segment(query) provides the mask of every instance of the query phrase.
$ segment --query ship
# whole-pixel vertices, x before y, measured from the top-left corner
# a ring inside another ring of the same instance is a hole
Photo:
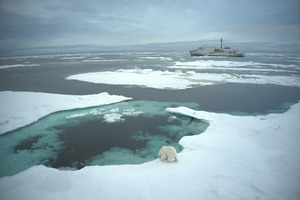
[[[220,48],[216,48],[218,47],[204,45],[199,47],[198,48],[193,50],[189,50],[191,56],[217,56],[234,57],[243,57],[246,55],[243,53],[239,53],[238,50],[231,50],[231,48],[229,47],[222,47],[222,37],[221,40],[221,44]]]

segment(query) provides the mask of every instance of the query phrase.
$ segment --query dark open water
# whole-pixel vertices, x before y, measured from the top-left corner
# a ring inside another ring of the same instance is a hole
[[[89,83],[72,80],[65,80],[65,77],[80,73],[104,71],[113,71],[119,69],[131,69],[135,67],[163,70],[179,61],[184,62],[202,60],[245,62],[245,66],[252,62],[260,63],[257,65],[276,64],[264,67],[270,69],[282,69],[287,70],[292,68],[293,73],[281,72],[268,72],[269,75],[300,75],[299,56],[295,55],[271,54],[258,54],[248,55],[244,58],[204,58],[192,57],[185,53],[122,53],[120,54],[91,54],[23,57],[4,59],[0,59],[0,91],[8,90],[19,91],[27,91],[42,92],[64,94],[93,94],[103,92],[131,97],[135,100],[166,101],[187,102],[194,102],[199,103],[201,110],[223,112],[238,111],[252,113],[260,112],[261,113],[274,109],[285,103],[296,103],[300,98],[300,89],[295,87],[272,85],[236,84],[231,83],[220,85],[207,86],[183,90],[160,90],[148,88],[142,88],[135,86],[130,87]],[[35,64],[40,66],[6,68],[1,70],[1,66],[16,64],[30,65]],[[266,74],[266,72],[257,72],[254,70],[249,73],[256,74]],[[224,73],[224,70],[214,70],[213,73]],[[236,71],[229,72],[239,74],[242,72]],[[201,72],[209,72],[209,70],[205,70]],[[251,66],[255,69],[256,65]],[[167,69],[171,71],[176,69]]]

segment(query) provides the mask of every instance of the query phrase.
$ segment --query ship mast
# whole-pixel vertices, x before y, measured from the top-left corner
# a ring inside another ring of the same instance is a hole
[[[222,37],[221,39],[221,50],[222,48]]]

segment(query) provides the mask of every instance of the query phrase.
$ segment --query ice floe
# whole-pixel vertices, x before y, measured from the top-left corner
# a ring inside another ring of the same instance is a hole
[[[19,64],[5,65],[0,65],[0,69],[12,68],[17,67],[27,67],[40,66],[40,64],[31,64],[25,63],[27,64]]]
[[[122,118],[122,115],[118,113],[116,113],[112,112],[114,113],[109,113],[104,115],[104,117],[103,117],[105,122],[112,123],[121,121],[125,120]]]
[[[175,66],[181,67],[179,66],[192,67],[257,67],[255,68],[263,67],[267,67],[265,66],[272,67],[286,67],[286,65],[278,64],[274,64],[262,63],[250,61],[240,62],[241,61],[236,61],[218,60],[220,61],[212,60],[196,60],[198,61],[182,62],[175,62]]]
[[[204,60],[196,60],[198,61],[184,62],[175,62],[175,66],[169,66],[166,68],[175,69],[179,69],[177,68],[184,69],[205,70],[225,70],[246,71],[267,72],[298,72],[294,70],[283,69],[288,67],[293,68],[297,67],[295,65],[291,65],[271,64],[267,64],[250,61],[249,62],[227,61]],[[282,69],[276,69],[278,68],[284,68]]]
[[[83,59],[86,57],[82,55],[78,55],[74,54],[75,55],[65,55],[64,57],[60,57],[59,59],[64,60],[78,60]]]
[[[65,79],[72,80],[76,80],[97,83],[119,85],[135,85],[143,87],[148,87],[158,89],[171,89],[176,90],[215,84],[232,83],[240,83],[263,84],[272,84],[279,85],[296,86],[300,86],[300,77],[295,75],[285,76],[280,76],[244,74],[240,75],[235,73],[236,74],[222,73],[200,73],[193,71],[182,72],[181,70],[176,70],[175,72],[167,71],[169,70],[164,71],[149,69],[144,69],[137,68],[133,69],[122,69],[114,71],[108,71],[82,74],[74,75],[68,77]]]
[[[105,115],[103,116],[105,120],[103,121],[111,123],[120,121],[124,121],[123,120],[122,116],[138,116],[144,112],[140,111],[136,111],[135,109],[124,109],[122,113],[118,113],[120,112],[118,108],[116,108],[108,111],[104,111],[103,109],[99,111],[99,110],[94,109],[89,112],[85,112],[76,114],[72,114],[66,117],[67,119],[78,118],[84,117],[90,115],[96,116],[101,115]]]
[[[63,171],[43,166],[36,166],[11,177],[0,178],[0,199],[7,199],[84,199],[121,199],[125,198],[130,199],[199,199],[199,194],[204,199],[272,199],[279,200],[284,199],[295,200],[299,199],[300,159],[299,153],[300,149],[300,127],[298,122],[300,114],[300,102],[290,108],[285,114],[271,114],[264,116],[237,116],[199,111],[184,107],[167,108],[167,111],[209,121],[210,125],[203,134],[183,137],[179,142],[185,149],[178,155],[179,163],[164,163],[159,159],[139,165],[103,166],[93,166],[74,171]]]
[[[0,109],[1,110],[0,117],[0,134],[7,132],[26,125],[36,121],[40,118],[57,111],[89,107],[102,105],[109,104],[131,99],[127,97],[114,95],[109,95],[108,93],[104,93],[89,95],[64,95],[44,93],[26,92],[20,92],[4,91],[0,93],[0,102],[1,100]],[[72,117],[77,117],[75,116],[69,116]]]
[[[160,60],[167,61],[174,60],[170,57],[166,57],[156,56],[146,56],[142,57],[138,57],[141,59],[154,60]]]

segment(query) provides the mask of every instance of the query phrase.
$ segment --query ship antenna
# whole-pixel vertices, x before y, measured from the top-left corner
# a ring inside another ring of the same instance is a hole
[[[222,37],[221,39],[221,50],[222,48]]]

